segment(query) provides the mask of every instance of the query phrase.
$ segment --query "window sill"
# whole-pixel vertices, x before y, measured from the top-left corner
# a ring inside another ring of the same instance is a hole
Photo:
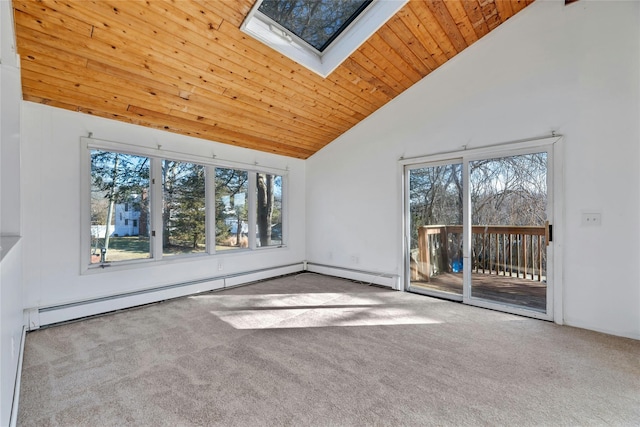
[[[258,247],[255,249],[239,249],[235,250],[219,251],[213,254],[209,254],[205,253],[201,254],[165,257],[159,260],[147,259],[114,262],[101,264],[92,264],[82,269],[81,275],[88,275],[99,274],[110,271],[123,271],[142,268],[147,268],[153,266],[162,266],[187,262],[210,261],[220,258],[224,258],[235,255],[245,256],[249,254],[254,254],[261,251],[279,249],[284,250],[288,249],[287,245],[279,245],[275,246]]]

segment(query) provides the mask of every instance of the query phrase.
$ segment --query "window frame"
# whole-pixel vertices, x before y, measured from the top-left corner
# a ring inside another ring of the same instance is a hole
[[[406,4],[409,0],[395,0],[391,1],[375,0],[350,22],[348,26],[321,52],[258,10],[263,0],[257,0],[240,27],[240,30],[245,33],[307,68],[324,78],[330,74]],[[275,24],[278,32],[271,28]]]
[[[181,258],[192,258],[208,254],[210,254],[210,239],[208,223],[209,219],[208,215],[210,202],[207,198],[207,193],[206,189],[208,176],[211,172],[211,167],[201,162],[179,160],[173,156],[164,156],[160,158],[160,166],[158,175],[158,179],[152,179],[152,187],[157,180],[159,183],[159,189],[162,207],[161,220],[156,227],[152,222],[152,232],[160,231],[159,237],[161,249],[160,256],[161,259]],[[177,162],[182,163],[187,163],[198,166],[202,166],[204,169],[205,195],[204,193],[205,205],[205,222],[204,226],[205,232],[205,248],[203,252],[191,252],[182,254],[170,255],[165,255],[165,248],[163,243],[164,219],[163,213],[164,211],[165,191],[162,179],[163,161]],[[155,176],[152,171],[152,176]]]
[[[265,0],[260,0],[259,4],[253,16],[277,27],[281,31],[288,36],[296,39],[296,42],[304,46],[321,57],[324,56],[325,52],[335,43],[339,43],[339,38],[348,31],[349,27],[356,24],[357,20],[364,15],[366,11],[372,4],[374,0],[364,0],[357,10],[350,16],[346,20],[344,24],[340,27],[336,33],[332,34],[322,46],[324,49],[320,49],[310,43],[302,37],[298,35],[292,30],[288,28],[279,21],[276,20],[259,9],[264,3]]]
[[[191,261],[208,257],[253,253],[264,250],[287,248],[288,224],[288,169],[271,168],[237,162],[223,160],[173,151],[162,150],[160,146],[156,149],[124,143],[85,137],[81,137],[81,164],[80,197],[81,209],[80,256],[81,274],[89,274],[111,270],[117,270],[184,261]],[[149,211],[150,253],[149,258],[91,264],[91,180],[91,150],[108,151],[131,155],[148,157],[150,161],[149,196]],[[206,248],[203,253],[190,253],[182,255],[163,256],[163,227],[162,208],[163,204],[162,173],[162,160],[167,160],[194,163],[205,167],[205,214]],[[215,168],[222,168],[239,170],[248,172],[248,213],[249,247],[230,251],[216,251],[215,218]],[[282,176],[282,244],[262,247],[256,247],[256,176],[260,173]]]

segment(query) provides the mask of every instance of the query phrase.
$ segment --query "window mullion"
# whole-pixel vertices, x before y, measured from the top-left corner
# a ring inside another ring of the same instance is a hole
[[[256,234],[257,212],[257,172],[248,172],[249,185],[248,190],[249,194],[248,207],[248,229],[249,237],[248,235],[249,248],[253,250],[256,248]]]
[[[216,250],[216,230],[215,223],[216,225],[215,192],[215,167],[211,166],[207,166],[205,170],[205,208],[206,214],[205,218],[206,240],[206,251],[210,254],[215,254]]]
[[[162,159],[158,158],[151,158],[151,174],[152,178],[151,185],[151,204],[152,208],[150,213],[152,234],[151,238],[152,244],[152,258],[156,260],[162,259],[163,247],[163,219],[162,215],[163,211],[162,182]]]

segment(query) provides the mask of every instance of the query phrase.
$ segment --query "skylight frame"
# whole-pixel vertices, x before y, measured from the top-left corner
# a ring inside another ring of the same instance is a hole
[[[296,34],[296,32],[268,15],[264,11],[260,10],[267,0],[261,0],[258,9],[261,19],[265,18],[274,24],[282,31],[287,33],[292,37],[296,37],[301,43],[305,44],[310,48],[322,56],[325,51],[352,25],[355,25],[355,23],[364,12],[373,2],[373,0],[357,0],[359,4],[358,8],[349,16],[342,16],[346,18],[344,23],[329,37],[325,41],[320,48],[311,43],[301,35]],[[355,4],[356,4],[356,0],[347,0]],[[276,2],[283,1],[281,0],[276,0]],[[320,2],[323,0],[318,0],[316,1]],[[306,5],[311,6],[307,2]]]
[[[258,0],[248,14],[240,29],[247,34],[325,78],[358,48],[399,10],[406,4],[408,0],[374,0],[332,41],[328,47],[321,52],[258,10],[263,0]]]

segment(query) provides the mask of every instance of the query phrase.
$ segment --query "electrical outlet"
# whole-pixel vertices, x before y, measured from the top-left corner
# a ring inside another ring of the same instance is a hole
[[[581,218],[581,222],[582,226],[601,226],[602,222],[601,213],[599,212],[583,212]]]
[[[352,256],[351,257],[351,261],[352,263],[357,265],[358,263],[359,265],[359,256],[355,255],[354,255]]]
[[[222,271],[223,269],[223,263],[222,261],[218,261],[218,271]]]

